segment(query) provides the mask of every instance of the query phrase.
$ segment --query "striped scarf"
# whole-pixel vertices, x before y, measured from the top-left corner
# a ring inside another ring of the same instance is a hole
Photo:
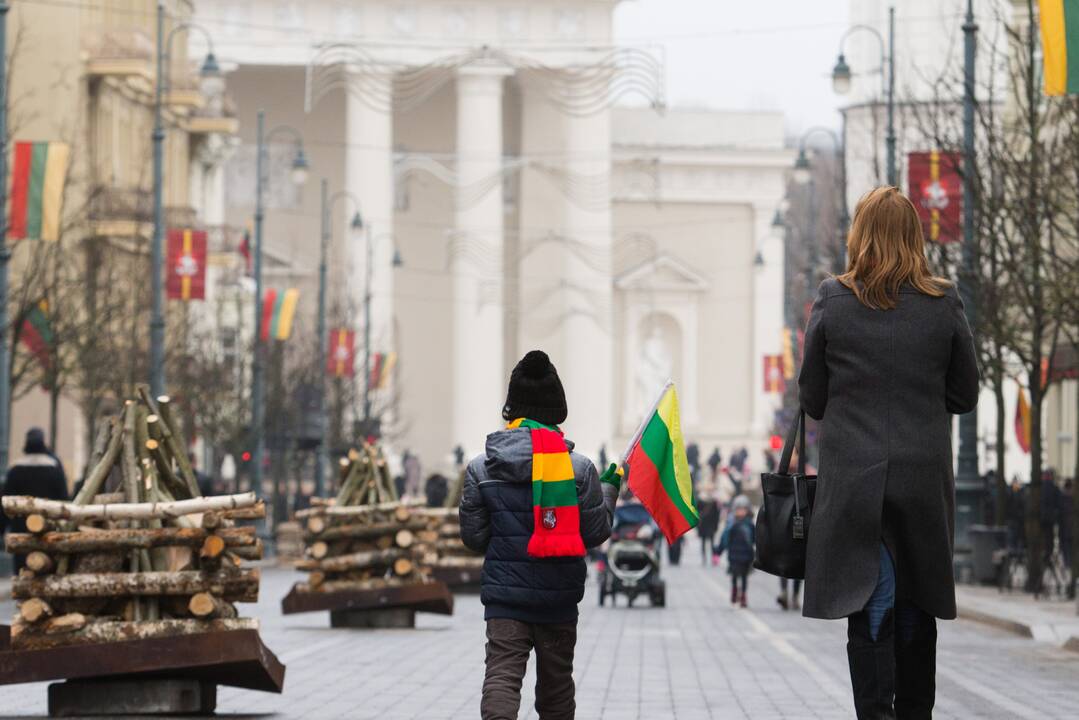
[[[525,428],[530,429],[533,453],[532,460],[533,514],[534,526],[527,550],[530,557],[584,557],[585,549],[580,533],[580,518],[575,477],[569,452],[560,429],[522,418],[508,423],[508,429]]]

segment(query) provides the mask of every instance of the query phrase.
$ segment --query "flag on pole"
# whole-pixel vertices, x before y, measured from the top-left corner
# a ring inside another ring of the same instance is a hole
[[[397,362],[398,357],[396,352],[390,352],[385,355],[382,365],[379,381],[377,387],[381,389],[388,387]]]
[[[1029,453],[1031,446],[1031,409],[1026,397],[1023,387],[1020,385],[1018,389],[1018,394],[1014,424],[1017,440],[1020,447],[1024,453]]]
[[[245,226],[241,242],[238,249],[240,255],[244,258],[245,266],[245,275],[250,276],[252,273],[252,248],[251,239],[252,231],[250,222]]]
[[[263,304],[262,315],[261,340],[266,341],[272,338],[278,340],[287,340],[290,336],[297,303],[299,295],[299,289],[291,288],[279,295],[274,289],[267,290]]]
[[[43,367],[47,368],[50,360],[50,349],[53,345],[54,339],[48,316],[48,302],[43,299],[30,308],[23,322],[19,338],[29,351],[40,363]]]
[[[785,380],[792,380],[795,376],[795,364],[793,348],[792,333],[790,328],[784,328],[781,337],[783,376]]]
[[[12,239],[35,238],[54,241],[59,239],[61,207],[69,154],[69,145],[59,142],[17,142],[15,148],[11,192],[11,214],[8,234]]]
[[[1039,11],[1043,56],[1045,94],[1053,96],[1079,93],[1079,0],[1039,0]]]
[[[196,231],[189,228],[169,229],[167,240],[167,273],[166,285],[168,299],[193,300],[201,300],[205,298],[205,286],[207,251],[207,235],[205,231]]]
[[[783,355],[763,355],[764,375],[763,380],[765,393],[776,394],[782,394],[785,389],[785,382],[783,368]]]
[[[693,501],[692,484],[680,423],[677,395],[673,382],[668,380],[655,404],[646,416],[623,458],[623,464],[629,468],[627,486],[643,504],[657,523],[670,544],[699,523],[699,517]]]
[[[371,358],[370,376],[368,382],[371,388],[376,389],[380,387],[383,361],[385,357],[383,353],[374,353]]]
[[[959,242],[962,238],[961,212],[962,194],[962,183],[959,171],[961,157],[959,153],[932,152],[911,152],[908,157],[909,196],[922,222],[925,239],[932,242],[943,243]]]
[[[354,377],[354,350],[355,332],[345,329],[336,329],[331,331],[329,339],[329,352],[327,356],[327,373],[334,377]]]

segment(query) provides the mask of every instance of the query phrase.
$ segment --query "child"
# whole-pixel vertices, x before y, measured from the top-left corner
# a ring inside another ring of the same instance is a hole
[[[584,595],[586,548],[598,546],[608,538],[620,483],[613,464],[600,477],[590,460],[576,453],[557,427],[568,417],[565,394],[557,372],[545,353],[531,350],[513,369],[502,414],[508,426],[487,436],[485,453],[468,464],[460,504],[461,538],[473,551],[485,553],[481,593],[486,623],[486,671],[480,707],[482,720],[515,720],[518,716],[521,686],[530,653],[536,651],[536,711],[542,720],[572,720],[575,712],[575,693],[572,669],[577,628],[578,604]]]
[[[744,609],[747,605],[747,578],[754,559],[755,537],[755,529],[752,516],[752,506],[747,496],[739,495],[732,502],[731,518],[723,532],[716,553],[721,556],[725,550],[729,551],[728,556],[729,573],[732,578],[731,603],[739,605]]]

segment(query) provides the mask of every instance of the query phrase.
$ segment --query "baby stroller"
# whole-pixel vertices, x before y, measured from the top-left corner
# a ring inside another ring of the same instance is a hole
[[[599,605],[603,606],[608,595],[614,607],[616,594],[624,594],[631,608],[638,595],[647,594],[653,607],[665,607],[665,584],[660,575],[659,530],[642,504],[630,503],[618,507],[615,511],[610,541],[605,559],[596,564],[599,574]]]

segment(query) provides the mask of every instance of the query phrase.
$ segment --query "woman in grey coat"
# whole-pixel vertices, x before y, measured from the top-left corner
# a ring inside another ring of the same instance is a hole
[[[957,293],[949,282],[931,275],[925,258],[922,228],[912,203],[893,187],[873,189],[859,202],[848,239],[848,272],[821,284],[808,323],[799,382],[801,405],[808,415],[821,421],[819,479],[807,551],[804,615],[817,618],[848,618],[848,656],[858,718],[929,718],[934,704],[936,620],[956,617],[952,562],[954,514],[952,415],[969,412],[976,406],[979,382],[972,337]]]

